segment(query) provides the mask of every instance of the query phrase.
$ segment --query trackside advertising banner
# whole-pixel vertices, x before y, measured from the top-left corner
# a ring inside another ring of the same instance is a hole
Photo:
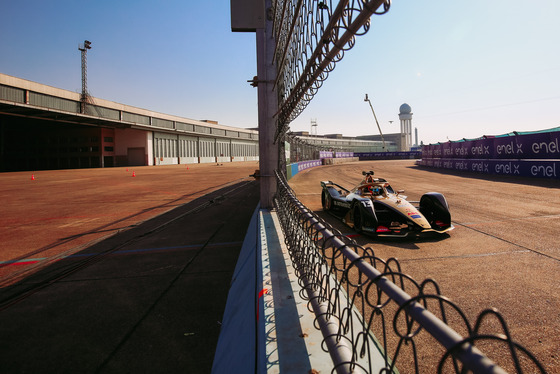
[[[556,179],[560,179],[560,131],[545,132],[510,136],[484,137],[479,139],[455,142],[450,142],[424,146],[422,150],[422,160],[417,164],[430,167],[483,173]]]
[[[292,164],[293,166],[297,166],[297,171],[299,172],[304,170],[310,168],[323,165],[321,160],[312,160],[310,161],[306,161],[300,162],[296,164]]]
[[[411,151],[407,152],[378,152],[356,153],[360,160],[373,160],[382,159],[386,160],[391,159],[413,159],[420,158],[422,154],[420,151]]]
[[[438,158],[445,159],[453,158],[466,159],[517,159],[521,160],[538,159],[560,159],[560,131],[546,132],[511,136],[495,137],[489,137],[473,140],[443,143],[432,145],[423,146],[422,151],[422,159]]]
[[[344,152],[338,151],[336,152],[335,153],[335,158],[349,158],[354,157],[354,152]]]
[[[306,169],[322,165],[322,161],[320,160],[313,160],[309,161],[306,161],[295,163],[288,165],[287,166],[287,178],[288,180],[292,177],[296,175],[297,173]]]
[[[337,152],[329,151],[319,151],[319,157],[322,158],[349,158],[354,157],[354,152],[349,152],[335,151]]]
[[[462,171],[479,172],[479,173],[509,175],[527,177],[532,177],[560,179],[560,160],[489,160],[457,159],[446,158],[438,159],[427,159],[423,158],[418,164],[424,166]]]

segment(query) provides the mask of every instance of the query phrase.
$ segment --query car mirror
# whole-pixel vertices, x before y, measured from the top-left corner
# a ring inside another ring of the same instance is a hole
[[[405,192],[405,190],[397,190],[397,192],[396,190],[397,194],[401,194]]]

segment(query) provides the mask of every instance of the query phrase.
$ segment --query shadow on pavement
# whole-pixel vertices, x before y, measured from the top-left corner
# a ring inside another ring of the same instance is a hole
[[[120,373],[125,372],[210,372],[232,274],[250,220],[259,200],[258,182],[250,181],[237,184],[211,193],[90,246],[75,254],[51,263],[40,271],[13,285],[0,290],[1,349],[0,358],[3,373],[39,372],[73,373],[78,372]]]

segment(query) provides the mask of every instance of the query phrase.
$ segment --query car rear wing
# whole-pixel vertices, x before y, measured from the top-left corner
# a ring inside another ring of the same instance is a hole
[[[330,187],[343,190],[344,191],[347,193],[350,191],[342,186],[331,181],[321,181],[321,186],[325,189],[328,189],[326,188]]]

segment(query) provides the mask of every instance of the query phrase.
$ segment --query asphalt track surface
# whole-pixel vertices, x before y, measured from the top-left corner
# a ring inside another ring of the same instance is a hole
[[[49,171],[35,173],[32,181],[30,173],[0,173],[0,193],[4,201],[0,211],[1,256],[0,323],[0,373],[172,373],[176,372],[203,373],[210,372],[230,282],[248,224],[259,200],[258,182],[248,177],[259,165],[252,163],[152,167]]]
[[[513,338],[534,353],[549,373],[560,373],[560,181],[439,172],[414,166],[414,161],[399,161],[367,161],[308,169],[289,180],[299,200],[344,234],[355,235],[353,230],[322,210],[320,180],[330,180],[347,188],[354,187],[362,178],[362,170],[373,170],[376,176],[386,178],[394,189],[404,189],[409,201],[418,201],[423,193],[433,191],[444,193],[450,206],[452,221],[455,227],[449,234],[434,238],[414,240],[386,240],[354,235],[355,240],[364,247],[372,247],[377,257],[385,259],[393,257],[398,259],[404,271],[418,281],[431,278],[439,284],[441,291],[461,308],[473,323],[480,312],[488,308],[496,308],[505,318]]]
[[[0,174],[0,233],[1,241],[0,262],[0,373],[151,372],[209,373],[232,274],[245,232],[258,200],[258,184],[246,177],[258,167],[255,163],[175,166],[49,171],[34,173],[8,173]],[[331,180],[351,188],[361,179],[361,171],[373,169],[377,175],[386,177],[395,189],[405,189],[410,200],[417,200],[426,191],[441,191],[449,200],[455,229],[449,235],[429,240],[375,240],[365,237],[354,237],[362,246],[371,246],[380,258],[398,257],[406,272],[418,280],[434,278],[444,293],[459,305],[472,321],[484,309],[495,306],[505,317],[514,338],[537,355],[549,373],[560,373],[560,243],[560,188],[558,181],[487,177],[436,172],[414,167],[412,161],[378,161],[319,167],[297,174],[290,182],[300,200],[344,233],[353,234],[352,230],[321,211],[319,180]]]

